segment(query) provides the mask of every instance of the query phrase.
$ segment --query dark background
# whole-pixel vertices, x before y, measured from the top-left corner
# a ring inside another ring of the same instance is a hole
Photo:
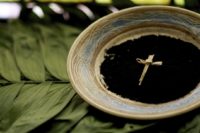
[[[155,0],[100,0],[55,0],[51,2],[53,0],[18,0],[11,2],[6,2],[6,0],[4,2],[0,2],[0,21],[5,22],[11,19],[19,19],[28,23],[35,22],[46,23],[55,22],[59,22],[78,27],[82,28],[86,27],[94,21],[110,13],[115,12],[121,9],[137,6],[144,5],[165,5],[176,6],[188,9],[196,12],[200,12],[200,4],[199,0],[159,0],[161,1]],[[15,16],[11,15],[15,14]],[[5,9],[6,6],[6,11]]]

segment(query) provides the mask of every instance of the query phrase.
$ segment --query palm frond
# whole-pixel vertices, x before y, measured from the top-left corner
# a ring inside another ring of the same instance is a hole
[[[97,119],[95,115],[91,115],[91,107],[78,96],[71,87],[66,70],[66,61],[69,50],[73,41],[81,31],[78,29],[71,26],[58,23],[54,24],[43,24],[35,23],[29,24],[18,21],[15,22],[11,22],[7,24],[0,23],[0,92],[0,133],[7,133],[18,132],[22,133],[31,132],[54,132],[58,133],[71,132],[77,132],[79,128],[84,132],[91,131],[85,127],[91,125],[90,118],[95,125],[96,122],[99,128],[105,126],[101,126],[104,122]],[[106,124],[106,131],[111,131],[113,124]],[[125,130],[128,126],[120,126],[121,131],[128,132],[130,129]],[[128,125],[126,120],[121,123],[123,125]],[[115,123],[112,120],[108,123]],[[143,125],[137,127],[143,128]],[[91,129],[95,127],[97,126],[91,126]]]

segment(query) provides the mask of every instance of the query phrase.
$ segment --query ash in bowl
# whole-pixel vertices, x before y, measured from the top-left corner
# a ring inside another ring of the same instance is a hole
[[[147,36],[144,36],[138,39],[133,40],[129,40],[119,45],[111,47],[110,49],[106,50],[104,60],[100,67],[100,73],[102,74],[104,82],[107,86],[108,90],[122,97],[127,98],[131,100],[138,101],[144,103],[156,104],[163,103],[175,100],[185,96],[192,91],[196,87],[200,80],[200,52],[198,48],[192,44],[181,40],[165,36],[160,36],[151,35]],[[138,62],[137,60],[138,58],[145,61],[149,55],[154,55],[153,62],[162,61],[162,65],[158,66],[149,64],[148,70],[147,70],[144,78],[141,84],[139,84],[139,80],[141,76],[146,65]]]

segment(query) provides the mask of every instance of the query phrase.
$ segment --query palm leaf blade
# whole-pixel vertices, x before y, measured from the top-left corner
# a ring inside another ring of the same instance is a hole
[[[10,110],[14,102],[14,101],[20,90],[23,85],[23,83],[16,83],[18,84],[13,84],[1,87],[0,88],[0,108],[1,106],[0,111],[0,122],[1,120],[1,119],[4,115],[6,113]]]
[[[41,42],[40,42],[42,50],[43,60],[44,58],[44,63],[46,67],[49,72],[50,73],[56,78],[63,81],[68,81],[68,78],[66,70],[66,58],[68,53],[65,47],[62,38],[58,35],[60,34],[55,34],[52,29],[49,28],[44,26],[43,27],[39,26],[34,26],[37,28],[38,28],[41,34],[42,38]]]
[[[42,56],[40,51],[39,46],[36,39],[26,34],[22,34],[24,35],[18,35],[15,40],[16,45],[15,43],[14,47],[15,55],[17,63],[21,71],[24,75],[26,77],[31,80],[36,81],[45,81],[45,69],[42,58],[41,58]]]
[[[17,82],[21,80],[21,75],[19,70],[18,69],[12,54],[11,55],[11,51],[7,48],[4,48],[3,45],[0,45],[0,73],[2,77],[9,81],[13,81]]]

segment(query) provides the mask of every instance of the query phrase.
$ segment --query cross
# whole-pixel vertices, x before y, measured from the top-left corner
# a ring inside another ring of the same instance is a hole
[[[160,66],[164,63],[161,61],[159,61],[153,62],[154,55],[149,55],[147,59],[145,60],[138,58],[135,60],[140,64],[144,64],[145,65],[142,73],[139,80],[139,87],[141,85],[144,78],[150,65],[156,66]]]

